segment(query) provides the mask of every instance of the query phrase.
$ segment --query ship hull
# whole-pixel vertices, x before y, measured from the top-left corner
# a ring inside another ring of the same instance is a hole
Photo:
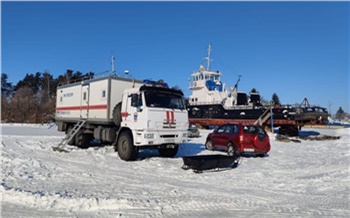
[[[224,124],[228,122],[254,123],[258,121],[267,109],[263,107],[256,107],[242,106],[230,109],[226,109],[220,104],[214,104],[212,105],[192,105],[188,106],[189,116],[189,122],[192,124],[198,124],[205,127],[212,126],[216,126]],[[287,108],[272,108],[272,115],[273,123],[275,126],[288,125],[295,125],[295,120],[291,117]],[[264,124],[271,125],[271,118],[265,121]]]

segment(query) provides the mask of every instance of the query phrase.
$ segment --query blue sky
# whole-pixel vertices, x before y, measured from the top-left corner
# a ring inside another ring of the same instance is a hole
[[[265,99],[271,99],[273,93],[277,93],[282,103],[288,104],[301,103],[304,97],[308,98],[310,103],[328,108],[330,103],[333,115],[339,107],[350,113],[349,63],[350,39],[349,32],[350,2],[159,2],[1,2],[1,32],[2,72],[9,74],[9,81],[15,84],[27,74],[48,71],[56,77],[64,73],[69,69],[86,73],[90,71],[97,73],[110,69],[110,56],[115,55],[115,68],[121,76],[126,68],[136,79],[163,79],[172,86],[177,85],[181,87],[187,98],[190,94],[188,87],[188,79],[193,70],[197,70],[204,61],[208,44],[212,44],[212,56],[211,69],[223,71],[222,81],[229,86],[234,86],[238,75],[242,75],[239,90],[248,92],[255,87]]]

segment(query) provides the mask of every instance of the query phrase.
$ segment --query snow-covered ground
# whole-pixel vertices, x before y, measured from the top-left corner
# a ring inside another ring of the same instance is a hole
[[[305,129],[303,134],[318,132],[329,135],[341,136],[341,140],[321,141],[304,141],[300,143],[275,141],[274,134],[270,134],[272,149],[268,156],[263,158],[244,157],[236,169],[197,174],[190,170],[182,170],[183,161],[181,157],[191,155],[224,153],[219,151],[214,152],[205,150],[204,145],[206,135],[211,131],[201,130],[201,137],[192,139],[186,144],[181,146],[178,155],[174,158],[161,158],[156,151],[145,150],[141,152],[139,160],[134,162],[123,162],[110,146],[90,148],[86,150],[75,149],[69,153],[52,152],[51,147],[57,145],[63,137],[62,133],[57,132],[55,126],[49,129],[47,125],[2,124],[1,171],[1,217],[157,217],[326,217],[350,217],[350,170],[350,129],[327,130],[315,129]]]

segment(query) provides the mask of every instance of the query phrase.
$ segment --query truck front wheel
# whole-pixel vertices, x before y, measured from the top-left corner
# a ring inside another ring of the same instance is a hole
[[[133,141],[131,136],[130,133],[126,132],[122,132],[118,140],[118,144],[117,145],[118,149],[118,153],[119,157],[123,160],[128,161],[136,160],[138,154],[137,151],[136,147],[133,145]]]
[[[177,154],[178,150],[178,145],[177,145],[173,148],[165,148],[163,149],[159,148],[158,151],[161,156],[166,157],[173,157]]]

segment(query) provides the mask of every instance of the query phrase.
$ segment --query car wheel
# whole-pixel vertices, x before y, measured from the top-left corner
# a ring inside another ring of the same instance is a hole
[[[205,147],[208,151],[209,150],[213,151],[214,149],[213,144],[212,146],[212,141],[211,140],[207,140],[206,144],[205,142]]]
[[[228,156],[237,156],[237,152],[235,146],[231,143],[229,143],[228,146],[228,151],[227,149]]]

